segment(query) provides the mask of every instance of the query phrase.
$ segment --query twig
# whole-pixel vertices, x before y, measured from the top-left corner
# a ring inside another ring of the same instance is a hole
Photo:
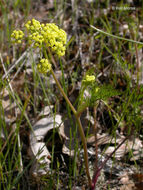
[[[15,69],[16,65],[18,65],[22,59],[23,60],[25,58],[30,49],[29,47],[21,56],[10,68],[3,76],[2,79],[5,79],[13,69],[14,67]]]
[[[10,81],[11,83],[13,81],[21,70],[22,66],[27,62],[25,61],[24,60],[21,66],[20,66]]]
[[[93,185],[91,189],[92,190],[94,190],[99,176],[101,171],[107,162],[112,156],[120,147],[127,139],[130,139],[128,138],[132,135],[130,135],[126,137],[115,149],[105,160],[101,165],[96,172],[92,181],[93,183],[92,182]]]

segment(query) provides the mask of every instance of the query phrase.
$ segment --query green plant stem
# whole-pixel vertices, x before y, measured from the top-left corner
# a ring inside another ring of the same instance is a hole
[[[83,145],[84,153],[84,157],[85,163],[86,173],[88,180],[89,186],[92,187],[92,183],[89,171],[88,156],[87,149],[87,145],[85,136],[82,126],[80,118],[77,114],[77,112],[73,106],[65,93],[56,77],[54,73],[53,69],[51,69],[51,73],[60,91],[68,104],[73,112],[77,121],[79,128],[79,130],[81,138]]]
[[[112,37],[115,38],[122,40],[128,41],[131,42],[138,44],[139,44],[143,45],[143,42],[136,41],[131,39],[129,39],[122,37],[111,34],[99,29],[94,26],[90,25],[91,27],[101,33]]]
[[[81,122],[80,117],[79,117],[75,115],[79,128],[79,130],[81,138],[83,144],[84,152],[84,157],[86,170],[86,174],[88,179],[89,186],[92,187],[92,183],[89,171],[88,157],[87,146],[85,135],[83,130]]]
[[[74,114],[75,116],[77,112],[69,100],[63,89],[60,84],[55,75],[53,69],[51,69],[51,73],[59,89],[66,101],[69,105]]]
[[[140,67],[139,59],[137,46],[135,43],[135,46],[136,58],[137,62],[136,66],[137,78],[137,86],[139,92],[139,81]]]
[[[97,136],[97,123],[96,119],[97,113],[97,106],[94,106],[94,126],[93,126],[95,141],[95,171],[97,171],[98,167],[98,149]]]

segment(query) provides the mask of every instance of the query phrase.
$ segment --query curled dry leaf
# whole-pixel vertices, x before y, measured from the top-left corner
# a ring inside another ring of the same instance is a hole
[[[47,133],[51,130],[60,126],[62,122],[62,120],[60,115],[56,115],[55,117],[49,117],[41,119],[33,126],[33,131],[31,131],[30,136],[30,143],[29,154],[33,160],[34,159],[35,159],[35,163],[34,161],[33,164],[31,168],[31,173],[33,176],[44,175],[49,171],[51,160],[50,161],[51,156],[49,151],[48,150],[44,141],[44,139]]]

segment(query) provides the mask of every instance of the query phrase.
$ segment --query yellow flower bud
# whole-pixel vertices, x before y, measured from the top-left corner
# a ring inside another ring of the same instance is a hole
[[[98,92],[100,88],[98,87],[95,88],[95,93],[97,93]]]
[[[84,78],[83,82],[87,82],[91,83],[95,81],[95,76],[93,75],[86,75],[85,80]]]
[[[41,59],[39,64],[37,66],[38,71],[41,73],[45,74],[49,71],[51,70],[51,65],[48,59]]]
[[[11,35],[11,39],[13,43],[21,43],[22,41],[21,40],[23,39],[24,33],[20,30],[14,30]]]

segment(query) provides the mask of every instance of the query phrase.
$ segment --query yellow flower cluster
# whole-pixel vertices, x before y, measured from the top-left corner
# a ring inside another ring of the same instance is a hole
[[[46,25],[41,28],[43,28],[42,33],[44,37],[46,46],[51,47],[52,51],[56,52],[57,55],[62,56],[65,54],[65,50],[66,38],[67,38],[66,34],[64,30],[58,28],[58,26],[57,26],[53,23],[50,23],[46,24]]]
[[[48,59],[41,59],[39,64],[37,66],[38,71],[41,73],[45,74],[49,71],[51,70],[51,64],[50,64]]]
[[[52,51],[56,53],[59,56],[63,56],[65,53],[66,48],[65,47],[66,42],[67,38],[66,32],[64,30],[57,28],[59,27],[54,24],[55,23],[40,24],[40,22],[34,19],[31,20],[33,21],[28,21],[25,25],[25,26],[27,29],[29,34],[28,38],[29,38],[30,43],[34,43],[34,46],[37,47],[42,47],[43,43],[45,46],[46,47],[51,47]]]
[[[29,32],[34,33],[32,32],[40,31],[41,30],[41,26],[40,22],[34,19],[33,18],[31,22],[30,19],[25,25],[25,26]]]
[[[11,39],[13,43],[21,43],[22,41],[21,40],[23,39],[24,33],[20,30],[14,30],[11,35]]]
[[[94,82],[95,80],[95,76],[93,75],[86,75],[84,80],[83,81],[83,82],[90,83]]]

